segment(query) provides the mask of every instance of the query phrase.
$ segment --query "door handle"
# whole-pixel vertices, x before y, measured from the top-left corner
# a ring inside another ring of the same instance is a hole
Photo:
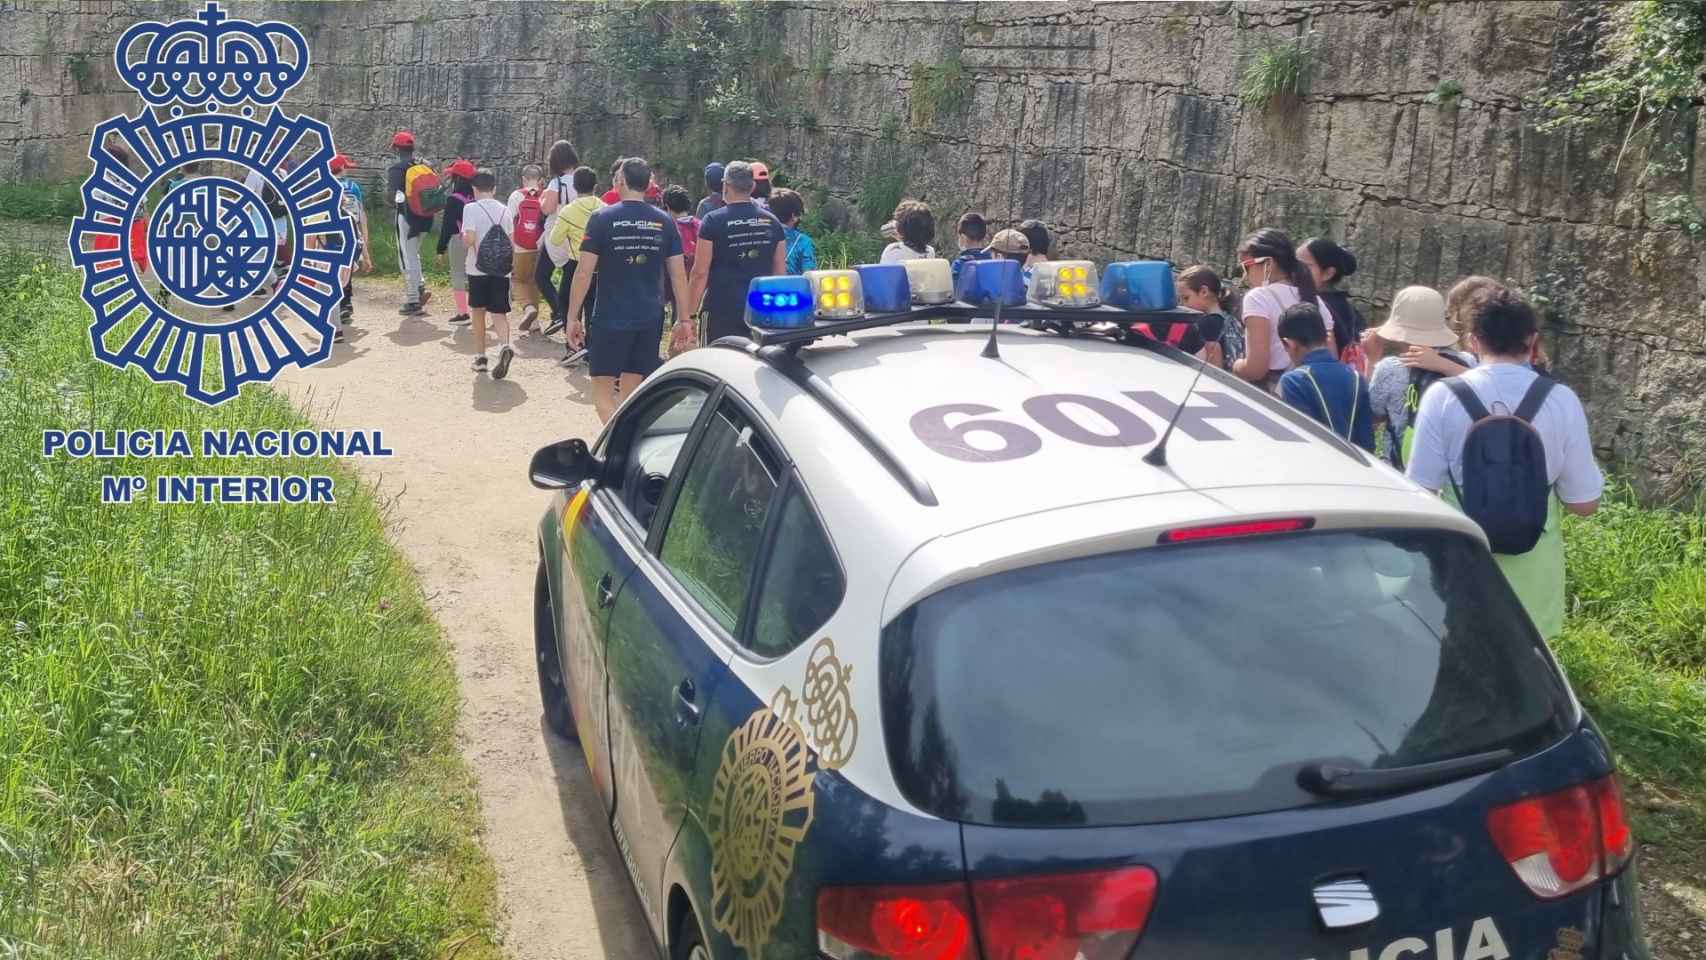
[[[600,609],[607,609],[615,603],[615,595],[612,589],[612,578],[607,572],[596,584],[597,598],[597,604]]]
[[[683,728],[696,725],[700,722],[700,708],[696,703],[696,689],[691,678],[681,680],[674,692],[677,725]]]

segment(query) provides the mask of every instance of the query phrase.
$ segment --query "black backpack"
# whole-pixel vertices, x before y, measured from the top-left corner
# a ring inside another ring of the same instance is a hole
[[[486,231],[476,250],[475,267],[482,274],[489,276],[508,276],[513,270],[514,249],[512,241],[499,224],[494,222]],[[483,216],[490,218],[482,204],[474,203],[472,208],[480,210]]]
[[[1532,423],[1556,382],[1539,376],[1527,390],[1514,415],[1491,415],[1472,388],[1457,377],[1439,381],[1452,391],[1472,419],[1462,450],[1462,481],[1451,480],[1462,510],[1482,528],[1494,553],[1511,555],[1526,553],[1537,544],[1545,528],[1551,492],[1544,446]]]

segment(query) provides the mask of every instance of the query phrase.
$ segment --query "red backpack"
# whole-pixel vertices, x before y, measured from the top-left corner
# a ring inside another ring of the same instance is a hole
[[[543,221],[544,217],[537,190],[524,193],[518,206],[514,226],[513,237],[515,247],[522,250],[536,250],[542,237]]]

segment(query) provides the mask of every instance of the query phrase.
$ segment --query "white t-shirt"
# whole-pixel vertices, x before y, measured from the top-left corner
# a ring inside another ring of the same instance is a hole
[[[464,207],[462,224],[464,232],[472,231],[475,235],[473,243],[467,244],[466,261],[466,272],[472,276],[485,276],[476,267],[477,252],[488,231],[496,227],[510,231],[504,224],[508,216],[505,206],[493,198],[482,198]]]
[[[1280,371],[1291,368],[1290,358],[1280,341],[1278,326],[1281,315],[1287,309],[1301,300],[1295,285],[1283,283],[1271,283],[1249,290],[1242,297],[1242,319],[1248,331],[1253,317],[1264,317],[1269,333],[1269,352],[1268,367],[1270,371]],[[1317,298],[1316,302],[1330,333],[1331,329],[1330,312],[1325,302]]]
[[[1593,456],[1585,413],[1579,398],[1568,387],[1558,383],[1552,390],[1531,423],[1542,438],[1548,477],[1561,501],[1571,504],[1591,502],[1602,496],[1604,478]],[[1448,475],[1461,481],[1463,447],[1471,423],[1469,415],[1451,390],[1437,384],[1423,395],[1416,417],[1415,438],[1407,471],[1410,478],[1429,490],[1438,491],[1450,484]],[[1514,413],[1537,374],[1526,365],[1501,363],[1475,367],[1460,376],[1474,391],[1491,414]]]
[[[893,264],[916,259],[928,259],[936,257],[935,247],[927,245],[926,251],[921,253],[898,241],[888,245],[884,250],[880,259],[880,264]]]

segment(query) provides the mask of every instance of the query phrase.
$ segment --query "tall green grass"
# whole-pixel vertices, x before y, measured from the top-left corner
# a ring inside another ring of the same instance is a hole
[[[1641,507],[1627,488],[1615,489],[1596,516],[1566,520],[1570,615],[1563,635],[1554,646],[1579,695],[1606,731],[1626,776],[1640,787],[1637,808],[1644,838],[1706,850],[1706,514],[1696,509],[1663,510]]]
[[[385,538],[387,506],[335,461],[77,460],[41,457],[41,432],[48,428],[296,428],[307,424],[281,395],[254,389],[212,411],[184,399],[177,391],[93,362],[74,274],[8,261],[0,278],[0,859],[0,958],[494,957],[492,871],[476,843],[477,804],[452,736],[458,694],[446,651],[412,574]],[[100,504],[99,477],[111,473],[153,475],[166,473],[332,473],[338,504],[293,506]]]
[[[0,182],[0,219],[19,220],[40,223],[68,222],[82,212],[80,181],[57,183],[23,182]]]

